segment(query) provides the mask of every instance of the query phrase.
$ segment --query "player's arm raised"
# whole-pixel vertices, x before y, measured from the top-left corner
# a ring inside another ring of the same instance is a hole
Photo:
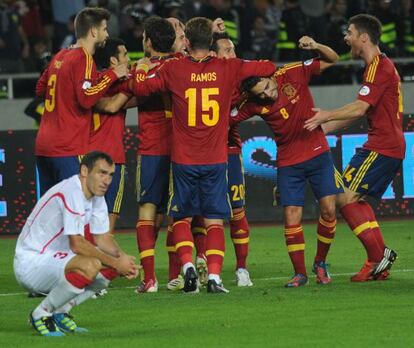
[[[154,93],[165,91],[167,90],[166,83],[166,78],[165,67],[170,62],[167,62],[159,69],[154,73],[148,75],[148,72],[159,64],[157,63],[153,63],[147,58],[143,58],[138,61],[136,69],[134,73],[134,77],[129,84],[131,93],[138,97],[150,95]]]
[[[337,62],[339,58],[338,54],[332,49],[328,46],[321,44],[317,42],[312,38],[307,36],[302,36],[299,40],[298,45],[301,49],[308,50],[313,50],[317,51],[320,55],[320,71],[323,71],[331,66]]]
[[[237,58],[232,58],[237,62],[236,65],[238,65],[238,69],[235,69],[236,76],[235,81],[241,81],[249,77],[254,76],[267,77],[273,74],[276,70],[276,66],[273,62],[266,60],[259,61],[255,60],[248,61],[246,60],[241,60]]]

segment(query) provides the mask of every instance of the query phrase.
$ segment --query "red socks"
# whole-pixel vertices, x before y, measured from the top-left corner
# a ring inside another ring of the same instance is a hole
[[[362,243],[366,250],[368,257],[368,261],[373,262],[380,262],[383,256],[383,248],[380,247],[377,241],[376,234],[371,228],[370,217],[367,215],[366,202],[355,202],[346,205],[340,209],[342,215],[354,233]]]
[[[136,227],[136,231],[137,241],[138,247],[141,264],[143,268],[144,274],[144,282],[146,283],[151,280],[151,279],[155,281],[155,269],[154,265],[155,245],[155,234],[154,221],[150,220],[139,220]]]
[[[207,234],[204,223],[204,218],[201,216],[194,216],[192,220],[191,227],[192,232],[194,240],[195,248],[196,248],[197,256],[203,258],[205,257],[206,247],[206,240]]]
[[[305,275],[307,274],[306,270],[304,257],[305,243],[302,225],[285,225],[285,229],[284,233],[285,235],[285,239],[289,255],[295,271],[295,274],[301,274]]]
[[[214,225],[216,224],[207,227],[206,253],[208,269],[208,274],[213,274],[220,275],[223,263],[225,248],[225,243],[224,230],[223,225]]]
[[[246,268],[246,260],[248,255],[249,243],[249,226],[247,220],[244,209],[241,212],[235,213],[230,221],[230,231],[235,251],[236,257],[236,268]]]
[[[173,237],[173,229],[172,225],[168,225],[167,231],[166,246],[168,252],[169,262],[169,280],[171,280],[177,278],[180,273],[181,268],[181,264],[180,260],[176,251],[175,245]]]
[[[178,255],[182,265],[183,265],[189,262],[193,263],[193,258],[192,254],[194,246],[193,237],[191,231],[190,221],[184,220],[179,220],[174,222],[173,227],[173,240],[175,245],[176,251]]]
[[[317,229],[317,252],[315,258],[315,262],[325,261],[331,245],[334,239],[336,228],[337,221],[336,219],[332,221],[326,221],[320,216]]]

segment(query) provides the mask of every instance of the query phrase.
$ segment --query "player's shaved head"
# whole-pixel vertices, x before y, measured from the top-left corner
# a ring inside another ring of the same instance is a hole
[[[212,22],[210,19],[203,17],[196,17],[191,19],[186,23],[185,32],[186,37],[189,42],[190,48],[194,50],[198,49],[202,49],[209,50],[212,40],[213,33],[212,32]]]
[[[175,31],[173,26],[167,19],[156,16],[150,16],[144,23],[144,35],[145,40],[150,40],[153,49],[158,52],[163,53],[168,53],[172,51],[172,47],[176,38]]]
[[[76,16],[74,22],[75,31],[75,35],[77,39],[84,38],[86,37],[90,29],[94,27],[99,27],[102,23],[103,19],[104,20],[108,21],[110,17],[110,12],[103,8],[98,8],[86,7],[79,12]]]

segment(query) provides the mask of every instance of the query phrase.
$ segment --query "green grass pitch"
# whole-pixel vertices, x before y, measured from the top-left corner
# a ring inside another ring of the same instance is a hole
[[[159,293],[138,295],[133,291],[137,283],[119,279],[112,284],[107,295],[96,300],[91,300],[73,310],[77,323],[89,329],[90,333],[59,338],[46,338],[38,336],[27,324],[28,312],[37,305],[40,299],[29,299],[14,279],[12,264],[15,242],[13,238],[0,238],[0,347],[222,347],[371,347],[414,347],[414,245],[413,241],[414,221],[404,221],[382,222],[383,233],[390,247],[398,251],[399,258],[393,267],[390,280],[357,284],[349,282],[349,277],[362,267],[365,255],[363,248],[344,224],[338,225],[337,234],[328,259],[333,279],[333,283],[326,286],[317,285],[313,276],[308,285],[297,289],[286,289],[282,286],[293,273],[284,243],[282,226],[251,227],[249,267],[254,286],[250,288],[236,288],[234,278],[234,253],[227,231],[227,249],[223,274],[224,285],[230,290],[230,294],[208,294],[204,291],[196,295],[169,292],[165,286],[167,278],[167,255],[164,247],[165,233],[161,233],[157,245],[156,264],[157,276],[161,286]],[[309,272],[315,251],[316,241],[315,224],[305,224],[306,258]],[[118,241],[128,252],[136,254],[135,234],[123,233],[118,235]]]

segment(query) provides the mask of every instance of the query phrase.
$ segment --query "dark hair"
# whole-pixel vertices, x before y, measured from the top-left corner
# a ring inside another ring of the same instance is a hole
[[[115,56],[118,60],[119,50],[119,46],[125,45],[125,43],[122,39],[116,38],[108,38],[105,43],[104,47],[99,47],[97,48],[93,57],[97,66],[99,70],[110,68],[110,58]]]
[[[196,17],[191,19],[186,23],[185,32],[186,38],[187,38],[192,49],[209,49],[212,42],[212,22],[210,19],[203,17]]]
[[[94,151],[87,153],[82,159],[80,164],[80,168],[83,165],[87,167],[88,171],[92,171],[94,167],[97,160],[102,159],[106,161],[109,165],[113,165],[113,163],[114,163],[112,159],[107,153],[99,151]]]
[[[242,91],[245,91],[251,94],[251,89],[257,85],[261,80],[262,78],[258,76],[252,76],[243,80],[241,84]]]
[[[172,24],[164,18],[156,16],[152,16],[145,20],[144,25],[145,38],[151,40],[151,43],[154,50],[161,53],[168,53],[172,51],[172,47],[174,43],[176,37],[174,28]]]
[[[370,38],[371,42],[375,45],[379,44],[382,31],[382,26],[380,21],[374,16],[366,14],[359,14],[354,16],[349,19],[349,25],[353,24],[358,32],[359,33],[367,33]]]
[[[230,40],[231,40],[230,37],[227,32],[223,32],[219,33],[215,32],[213,35],[212,40],[213,40],[211,45],[210,50],[215,52],[218,53],[219,48],[217,42],[218,41],[223,39]]]
[[[75,35],[77,39],[86,37],[88,33],[91,28],[99,26],[103,20],[109,20],[110,16],[110,12],[104,8],[88,7],[84,7],[76,16],[74,22],[75,31]]]

